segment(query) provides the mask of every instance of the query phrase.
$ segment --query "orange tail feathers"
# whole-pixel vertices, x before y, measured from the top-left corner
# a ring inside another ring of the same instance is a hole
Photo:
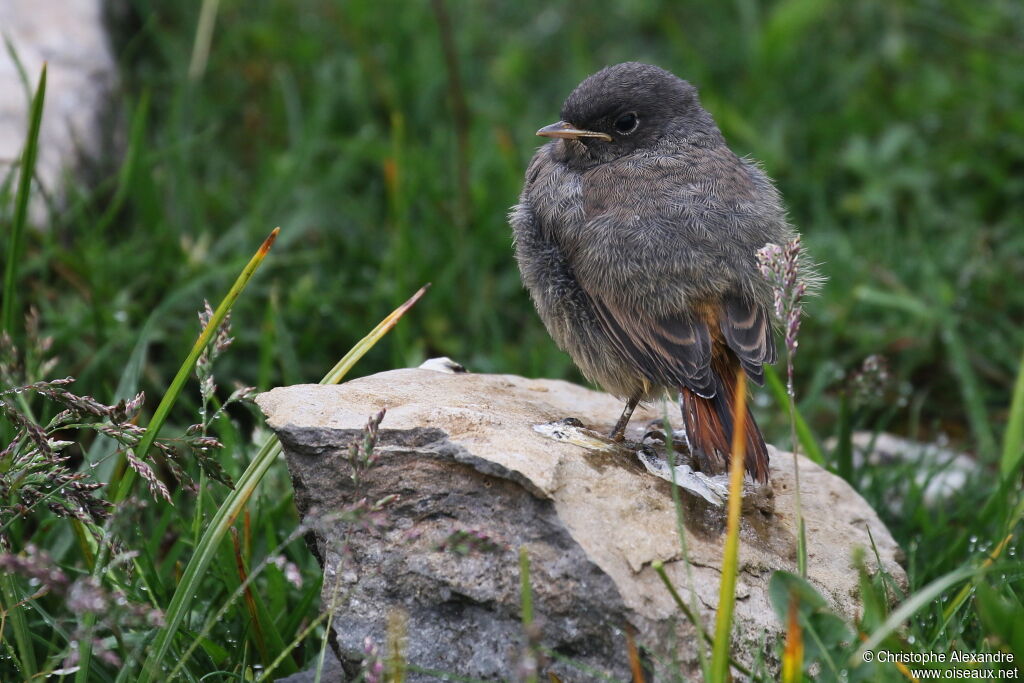
[[[719,474],[728,470],[733,430],[733,411],[735,391],[734,379],[738,364],[736,369],[727,366],[728,372],[715,372],[719,379],[716,394],[710,398],[703,398],[685,387],[680,388],[680,403],[689,447],[698,460],[701,470],[708,474]],[[744,412],[746,444],[745,463],[746,471],[759,483],[768,483],[769,461],[766,444],[748,405]]]

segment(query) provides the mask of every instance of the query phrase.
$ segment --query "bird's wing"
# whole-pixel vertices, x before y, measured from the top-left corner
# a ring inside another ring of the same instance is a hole
[[[743,297],[731,294],[723,299],[719,318],[721,331],[726,342],[739,359],[742,366],[752,381],[762,386],[764,379],[763,365],[776,363],[777,353],[769,318],[769,312],[764,306],[750,301]]]
[[[590,294],[597,320],[622,355],[635,363],[640,371],[654,383],[669,386],[684,386],[704,398],[710,398],[718,392],[717,380],[712,367],[713,337],[705,321],[688,312],[654,318],[623,310],[612,301]],[[724,342],[735,354],[748,377],[760,386],[764,383],[763,365],[776,363],[777,357],[772,331],[766,308],[737,296],[727,296],[720,305],[716,315]]]
[[[613,301],[591,294],[596,319],[622,356],[636,364],[641,373],[654,383],[665,386],[685,386],[700,396],[707,398],[717,393],[717,381],[711,367],[712,341],[707,325],[695,316],[685,313],[653,319],[637,317],[617,306]]]

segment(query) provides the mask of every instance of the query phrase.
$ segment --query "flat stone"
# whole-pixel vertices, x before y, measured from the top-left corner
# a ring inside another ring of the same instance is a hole
[[[724,511],[685,491],[681,493],[685,550],[681,544],[670,483],[650,474],[627,448],[616,451],[590,449],[544,436],[534,428],[573,416],[594,429],[609,431],[623,408],[613,397],[564,382],[503,375],[452,374],[405,368],[332,386],[304,385],[273,389],[257,399],[285,450],[301,514],[316,529],[310,542],[325,568],[323,605],[334,609],[335,643],[342,660],[357,661],[367,636],[384,643],[389,613],[406,621],[408,662],[421,667],[482,678],[515,676],[527,661],[520,611],[518,548],[525,547],[530,557],[538,642],[548,654],[545,666],[564,681],[593,680],[563,659],[625,679],[630,678],[625,632],[634,630],[647,668],[656,674],[668,667],[697,675],[697,635],[651,566],[657,560],[707,629],[713,630],[724,538]],[[852,619],[859,611],[857,577],[852,560],[854,548],[865,548],[872,564],[870,532],[885,571],[905,586],[899,548],[873,510],[845,481],[799,456],[801,498],[807,533],[809,579],[838,612]],[[748,663],[761,654],[774,666],[776,639],[783,631],[768,600],[767,584],[774,570],[796,571],[793,456],[771,448],[769,503],[744,508],[732,648],[739,660]],[[346,457],[350,444],[361,442],[367,417],[386,407],[376,451],[380,459],[356,487]],[[395,494],[400,497],[379,513],[387,522],[380,529],[329,517],[364,498],[371,502]],[[492,540],[491,549],[463,555],[444,549],[444,541],[461,530]],[[666,409],[659,405],[637,410],[628,437],[639,441],[647,421],[660,418]]]

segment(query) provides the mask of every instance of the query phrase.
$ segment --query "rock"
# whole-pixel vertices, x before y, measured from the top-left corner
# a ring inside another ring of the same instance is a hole
[[[447,373],[464,373],[468,370],[459,363],[447,357],[430,358],[422,363],[418,368]]]
[[[44,194],[59,201],[62,176],[66,171],[74,169],[82,158],[96,159],[107,143],[102,123],[109,112],[109,99],[116,82],[116,66],[110,50],[103,22],[103,0],[3,0],[0,4],[0,31],[11,43],[28,79],[28,91],[23,83],[16,64],[6,49],[0,49],[0,178],[4,178],[19,161],[27,137],[29,102],[38,82],[43,63],[48,64],[48,80],[35,175],[45,191],[33,193],[30,218],[35,225],[45,224]]]
[[[961,490],[970,478],[979,474],[981,470],[976,460],[965,454],[954,451],[941,445],[918,442],[887,433],[876,433],[860,431],[852,435],[854,468],[866,465],[913,465],[913,478],[915,485],[923,490],[923,501],[930,506],[938,504]],[[896,496],[888,502],[894,512],[901,509],[901,502]]]
[[[334,611],[335,644],[343,661],[358,661],[366,636],[385,643],[388,617],[405,619],[405,656],[410,665],[480,678],[514,677],[526,661],[520,607],[519,547],[527,550],[536,620],[534,632],[552,671],[563,681],[594,680],[580,666],[630,680],[625,630],[634,630],[647,667],[656,674],[669,666],[696,677],[696,636],[651,565],[659,560],[685,601],[696,605],[703,624],[711,630],[718,597],[725,513],[697,496],[682,494],[686,550],[681,549],[670,483],[649,473],[629,449],[595,451],[545,436],[534,428],[572,416],[600,430],[610,430],[622,408],[615,398],[561,381],[408,369],[382,373],[336,386],[307,385],[277,388],[257,400],[283,444],[302,518],[315,529],[310,542],[325,569],[323,604]],[[869,528],[885,570],[905,585],[905,574],[897,563],[900,550],[873,510],[843,480],[799,457],[803,509],[807,528],[809,578],[838,612],[852,618],[858,611],[857,573],[850,562],[854,547],[870,548]],[[771,449],[771,491],[766,504],[748,507],[743,518],[733,644],[737,659],[749,664],[761,651],[774,666],[776,636],[783,632],[768,601],[767,584],[773,570],[796,571],[793,457]],[[386,407],[373,464],[354,484],[348,457],[350,445],[362,443],[367,417]],[[635,415],[628,438],[640,440],[646,421],[660,417],[650,408]],[[367,505],[393,494],[399,497],[378,512],[366,513]],[[437,680],[414,672],[408,680]]]

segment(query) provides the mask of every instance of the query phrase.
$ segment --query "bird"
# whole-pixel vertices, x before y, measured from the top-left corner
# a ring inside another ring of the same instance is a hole
[[[759,270],[756,251],[768,244],[787,244],[795,235],[778,190],[755,161],[735,155],[700,100],[696,86],[657,66],[629,61],[604,68],[583,80],[564,101],[558,122],[540,128],[536,135],[549,139],[529,162],[521,195],[509,215],[516,261],[524,284],[545,327],[558,346],[568,353],[586,378],[627,403],[610,437],[621,442],[636,405],[678,391],[685,438],[698,470],[714,476],[727,470],[731,457],[734,400],[739,373],[763,386],[765,365],[776,363],[772,288]],[[745,472],[760,484],[768,482],[769,460],[766,443],[748,407],[745,408]]]

